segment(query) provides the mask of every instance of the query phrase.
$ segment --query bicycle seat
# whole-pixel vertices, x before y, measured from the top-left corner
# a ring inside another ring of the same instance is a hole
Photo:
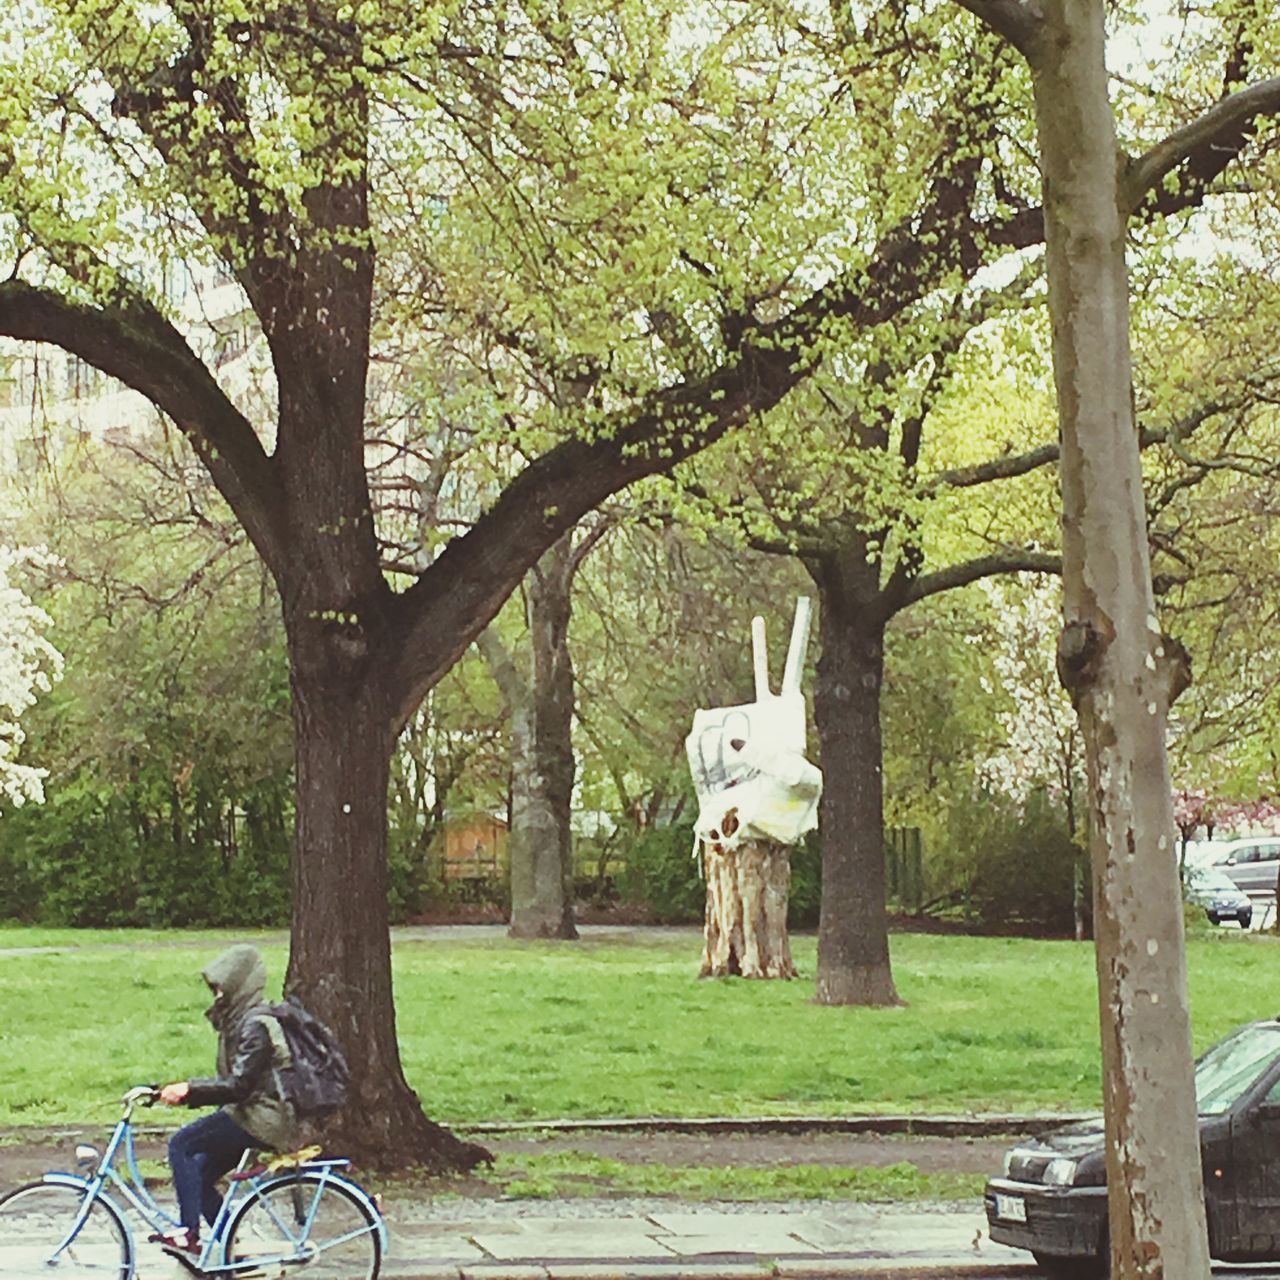
[[[228,1181],[248,1181],[268,1173],[275,1173],[286,1169],[297,1168],[313,1161],[320,1153],[322,1149],[319,1145],[311,1145],[295,1151],[267,1156],[260,1153],[260,1159],[244,1169],[233,1172],[228,1175]]]
[[[266,1160],[265,1165],[268,1172],[278,1172],[283,1169],[295,1168],[312,1161],[320,1154],[322,1149],[320,1145],[309,1145],[293,1152],[277,1154]]]

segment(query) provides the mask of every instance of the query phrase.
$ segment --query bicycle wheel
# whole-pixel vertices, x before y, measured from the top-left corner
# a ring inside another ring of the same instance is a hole
[[[0,1199],[0,1275],[7,1280],[68,1280],[72,1277],[91,1277],[95,1280],[129,1280],[134,1272],[130,1235],[115,1206],[101,1199],[95,1200],[82,1226],[71,1241],[59,1250],[72,1228],[84,1200],[83,1188],[67,1184],[39,1182],[18,1188]]]
[[[266,1277],[290,1274],[302,1268],[318,1280],[376,1280],[381,1262],[381,1234],[377,1214],[341,1180],[301,1171],[261,1184],[236,1210],[226,1229],[224,1254],[233,1274],[243,1271]]]

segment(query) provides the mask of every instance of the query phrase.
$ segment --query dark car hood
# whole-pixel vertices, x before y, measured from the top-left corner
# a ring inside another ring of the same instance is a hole
[[[1021,1182],[1042,1183],[1048,1164],[1059,1157],[1097,1167],[1096,1180],[1100,1182],[1105,1148],[1105,1134],[1103,1116],[1099,1116],[1072,1123],[1020,1143],[1009,1152],[1005,1168],[1007,1176]]]
[[[1077,1159],[1092,1152],[1105,1150],[1105,1129],[1103,1116],[1094,1117],[1065,1126],[1042,1135],[1032,1143],[1025,1145],[1041,1147],[1052,1153]]]

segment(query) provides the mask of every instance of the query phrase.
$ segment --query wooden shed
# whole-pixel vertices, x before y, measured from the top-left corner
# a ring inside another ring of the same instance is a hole
[[[504,819],[487,813],[475,813],[446,818],[445,830],[444,876],[446,880],[497,878],[505,873],[508,826]]]

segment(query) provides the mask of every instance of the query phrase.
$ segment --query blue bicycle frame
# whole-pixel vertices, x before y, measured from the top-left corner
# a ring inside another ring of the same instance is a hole
[[[125,1096],[125,1110],[101,1154],[92,1145],[77,1146],[77,1156],[81,1165],[96,1164],[91,1175],[51,1172],[42,1176],[45,1183],[72,1187],[82,1192],[81,1206],[67,1235],[50,1257],[51,1262],[76,1239],[95,1203],[103,1204],[121,1224],[126,1237],[131,1272],[136,1251],[127,1215],[108,1190],[116,1192],[156,1232],[178,1227],[181,1222],[150,1194],[138,1166],[131,1118],[134,1105],[151,1091],[138,1089]],[[298,1252],[308,1241],[325,1188],[332,1182],[363,1204],[376,1224],[382,1251],[388,1249],[388,1230],[377,1203],[363,1189],[338,1173],[350,1163],[344,1159],[309,1160],[293,1168],[245,1175],[252,1152],[246,1151],[232,1176],[231,1185],[195,1265],[200,1271],[233,1275],[242,1270],[258,1270],[261,1260],[238,1264],[225,1261],[224,1234],[233,1213],[249,1193],[294,1181],[298,1174],[309,1174],[308,1184],[314,1189],[304,1216],[291,1228],[270,1208],[269,1213],[274,1225]],[[123,1153],[125,1170],[123,1174],[114,1166]]]

